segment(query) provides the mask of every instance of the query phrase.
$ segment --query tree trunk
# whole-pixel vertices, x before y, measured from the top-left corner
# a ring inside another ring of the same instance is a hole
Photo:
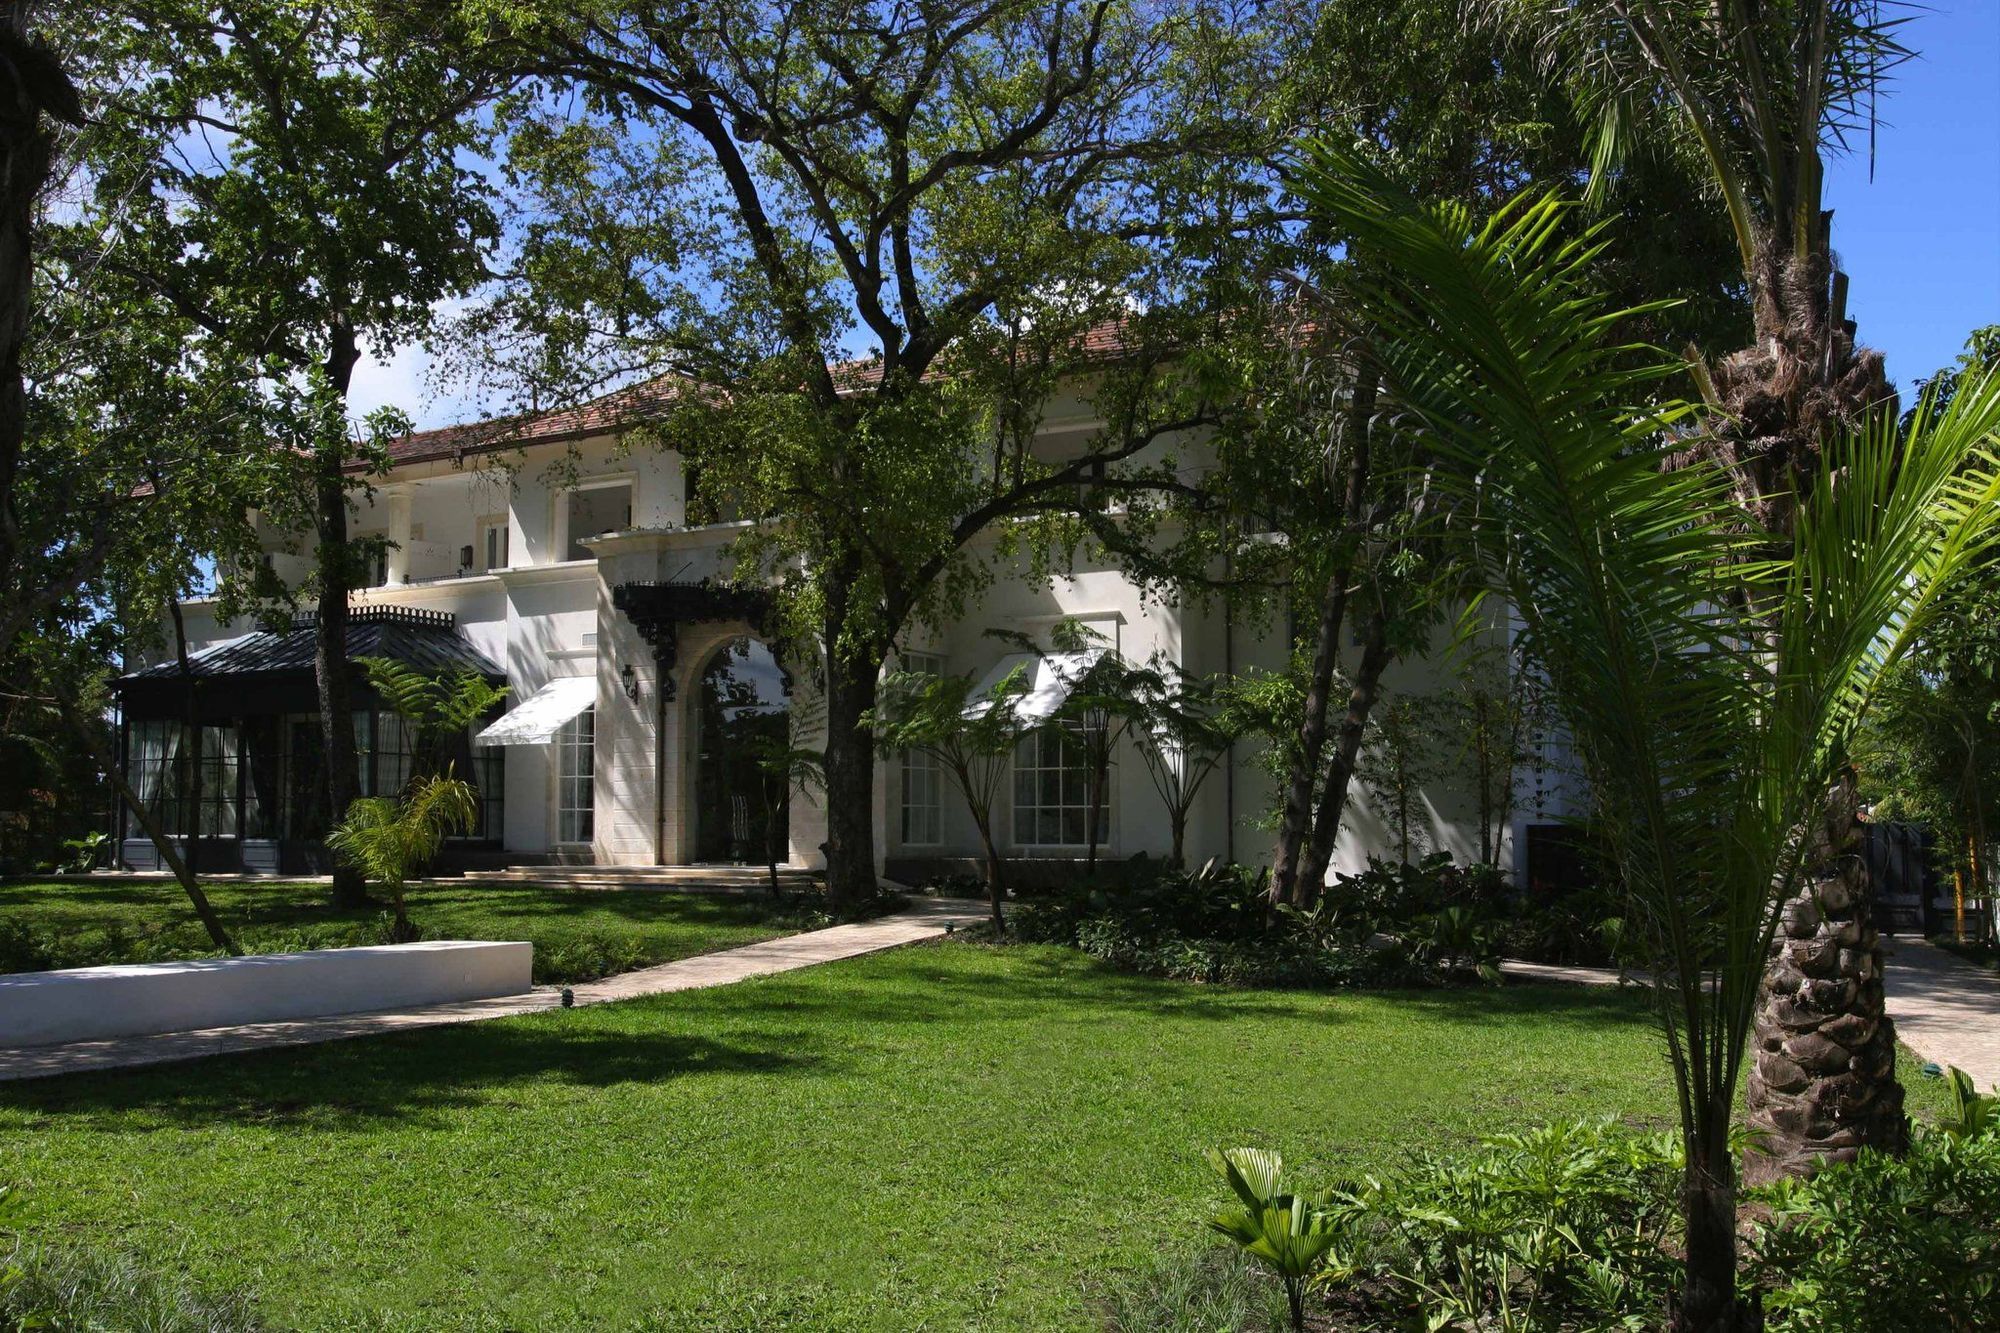
[[[1005,893],[1001,860],[991,830],[990,812],[982,816],[976,813],[975,821],[981,840],[985,863],[985,875],[993,924],[996,931],[1004,933],[1005,927],[1003,908]]]
[[[1338,664],[1339,638],[1345,616],[1349,571],[1343,567],[1333,573],[1322,591],[1311,669],[1304,700],[1303,716],[1287,782],[1276,845],[1273,852],[1269,899],[1273,907],[1310,901],[1313,894],[1301,892],[1301,863],[1311,861],[1306,845],[1312,831],[1315,787],[1322,765],[1328,711]]]
[[[0,54],[9,66],[12,104],[0,119],[0,569],[12,577],[18,570],[20,538],[16,492],[25,439],[25,395],[22,357],[33,297],[33,247],[37,203],[51,173],[55,140],[43,119],[45,113],[76,125],[84,123],[75,90],[42,43],[25,30],[35,7],[14,3],[0,17]],[[14,585],[9,591],[22,600],[0,609],[0,651],[13,641],[38,606],[47,606],[47,589]],[[33,65],[37,79],[24,79],[21,70]]]
[[[1687,1159],[1682,1186],[1682,1200],[1685,1223],[1685,1274],[1682,1288],[1672,1295],[1671,1333],[1747,1333],[1755,1322],[1747,1316],[1736,1296],[1737,1249],[1735,1181],[1728,1143],[1728,1115],[1726,1110],[1686,1145]]]
[[[1895,1039],[1893,1023],[1884,1012],[1882,961],[1872,917],[1873,885],[1862,855],[1855,788],[1850,777],[1832,790],[1805,862],[1810,868],[1804,889],[1785,904],[1757,1003],[1753,1060],[1745,1084],[1746,1121],[1763,1138],[1745,1155],[1744,1180],[1755,1185],[1781,1176],[1808,1174],[1827,1161],[1853,1161],[1863,1146],[1899,1153],[1908,1145],[1902,1088],[1894,1077]]]
[[[353,726],[350,677],[346,648],[349,594],[353,585],[352,557],[348,539],[345,399],[353,368],[359,358],[358,339],[344,317],[330,322],[330,347],[326,368],[334,399],[327,407],[331,420],[318,421],[314,452],[316,500],[318,603],[315,665],[329,821],[337,826],[359,794],[357,745]],[[336,859],[333,867],[331,899],[335,907],[353,908],[369,902],[363,873]]]
[[[781,813],[785,808],[782,790],[775,798],[771,792],[771,780],[767,775],[765,783],[766,829],[765,835],[766,855],[770,894],[774,901],[782,901],[783,895],[778,870],[780,840],[783,835]]]
[[[1302,865],[1297,903],[1310,907],[1323,891],[1345,807],[1358,765],[1368,719],[1378,696],[1381,679],[1391,658],[1386,615],[1378,608],[1371,611],[1362,624],[1363,652],[1351,684],[1347,708],[1336,741],[1336,753],[1326,778],[1314,824],[1306,862]]]
[[[316,561],[320,587],[317,612],[315,669],[329,825],[338,825],[359,793],[358,763],[346,645],[350,578],[350,550],[347,538],[347,491],[342,471],[343,455],[323,446],[316,460],[316,485],[318,544]],[[366,881],[362,873],[336,857],[333,868],[332,899],[334,907],[351,908],[367,904]]]
[[[1288,780],[1277,847],[1274,851],[1269,899],[1273,906],[1288,902],[1305,907],[1316,901],[1322,885],[1324,861],[1317,877],[1312,871],[1313,854],[1306,848],[1314,835],[1313,792],[1322,767],[1327,715],[1339,658],[1339,640],[1354,570],[1351,559],[1340,559],[1322,590],[1311,677],[1308,683],[1298,748]],[[1343,515],[1351,538],[1359,541],[1369,493],[1371,463],[1370,432],[1378,394],[1377,372],[1365,367],[1357,370],[1343,431],[1348,453],[1343,492]]]
[[[1883,1012],[1881,962],[1872,920],[1873,884],[1858,849],[1852,777],[1832,790],[1805,862],[1804,889],[1786,905],[1755,1016],[1746,1094],[1750,1123],[1768,1132],[1768,1155],[1752,1152],[1744,1165],[1750,1182],[1854,1156],[1862,1145],[1899,1153],[1907,1143],[1892,1027]],[[1716,459],[1732,469],[1739,494],[1780,550],[1788,547],[1801,497],[1822,464],[1824,444],[1833,432],[1897,410],[1880,353],[1858,346],[1845,309],[1845,278],[1834,269],[1828,212],[1803,256],[1793,254],[1790,237],[1760,234],[1750,273],[1755,343],[1717,361],[1711,373],[1720,408],[1717,427],[1690,452],[1690,459]]]
[[[1478,835],[1481,863],[1490,865],[1498,861],[1493,830],[1495,825],[1490,702],[1482,691],[1475,694],[1472,704],[1476,778],[1478,794]]]
[[[827,662],[827,725],[824,791],[828,832],[826,848],[828,893],[835,913],[844,912],[872,898],[877,891],[874,836],[874,750],[872,738],[864,720],[876,706],[881,659],[871,654],[863,661],[842,653],[835,636],[829,635]]]
[[[1092,744],[1092,769],[1088,798],[1086,841],[1087,846],[1086,875],[1094,877],[1099,841],[1099,832],[1108,784],[1108,770],[1111,738],[1108,732]]]
[[[1966,893],[1966,871],[1964,862],[1958,858],[1954,858],[1953,875],[1954,884],[1953,903],[1953,938],[1956,943],[1962,945],[1966,942],[1966,911],[1965,907]]]
[[[1968,853],[1970,877],[1977,893],[1985,900],[1985,880],[1986,872],[1982,855],[1983,830],[1979,826],[1979,817],[1975,809],[1974,819],[1975,829],[1968,837]],[[1990,904],[1987,909],[1986,935],[1991,939],[1993,932]],[[1963,923],[1961,917],[1959,934],[1962,942],[1963,936]]]
[[[160,826],[129,784],[115,756],[108,753],[88,721],[63,706],[62,711],[92,757],[179,882],[213,943],[230,956],[241,956],[243,951],[228,933],[192,873]]]
[[[181,602],[177,596],[168,600],[174,630],[177,662],[185,690],[183,716],[185,753],[191,761],[188,789],[188,809],[182,823],[186,847],[185,862],[190,878],[198,876],[203,790],[202,739],[199,715],[198,683],[191,666]]]

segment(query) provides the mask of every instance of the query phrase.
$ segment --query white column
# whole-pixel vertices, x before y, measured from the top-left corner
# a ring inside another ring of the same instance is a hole
[[[388,510],[388,538],[391,544],[386,554],[387,584],[394,586],[408,583],[412,520],[412,496],[409,486],[398,485],[380,488],[386,499]]]

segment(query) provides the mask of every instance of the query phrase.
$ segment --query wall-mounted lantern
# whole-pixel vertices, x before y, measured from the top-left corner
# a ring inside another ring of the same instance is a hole
[[[633,702],[637,702],[639,695],[639,684],[635,669],[632,665],[628,663],[622,667],[620,675],[622,680],[626,697]]]

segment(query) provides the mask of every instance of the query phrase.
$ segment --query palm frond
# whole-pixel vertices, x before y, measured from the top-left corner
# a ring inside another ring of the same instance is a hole
[[[1419,206],[1365,163],[1319,148],[1297,174],[1302,195],[1371,262],[1355,297],[1374,326],[1392,390],[1425,422],[1491,520],[1484,559],[1527,625],[1528,648],[1546,667],[1588,774],[1627,890],[1649,911],[1670,996],[1669,1027],[1684,1103],[1727,1112],[1778,903],[1794,884],[1807,825],[1843,763],[1858,720],[1889,668],[1923,629],[1944,589],[1990,547],[2000,515],[2000,486],[1985,448],[2000,427],[2000,380],[1984,380],[1940,417],[1922,408],[1906,433],[1886,419],[1830,447],[1828,465],[1803,501],[1792,550],[1779,559],[1757,555],[1720,465],[1668,469],[1667,456],[1700,409],[1644,397],[1679,366],[1657,350],[1615,343],[1611,331],[1630,313],[1613,309],[1589,285],[1595,233],[1561,237],[1562,206],[1550,198],[1520,200],[1482,227],[1457,208]]]
[[[1586,123],[1596,126],[1590,191],[1594,200],[1642,138],[1698,159],[1723,199],[1747,274],[1751,271],[1760,231],[1768,229],[1801,255],[1818,242],[1824,153],[1846,151],[1864,131],[1872,142],[1877,100],[1891,73],[1912,54],[1898,39],[1912,6],[1892,0],[1775,0],[1757,5],[1712,0],[1481,0],[1486,19],[1531,44],[1543,69],[1563,85]]]

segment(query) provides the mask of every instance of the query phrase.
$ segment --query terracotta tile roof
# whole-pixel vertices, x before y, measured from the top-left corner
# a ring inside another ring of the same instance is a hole
[[[393,466],[443,460],[612,433],[649,420],[681,393],[683,382],[676,376],[665,375],[613,392],[580,405],[544,413],[528,413],[410,433],[390,443],[387,453]]]
[[[617,432],[648,420],[684,392],[687,381],[671,373],[611,393],[583,404],[550,412],[521,414],[411,433],[389,444],[388,455],[393,466],[457,459],[540,444],[564,442]],[[1131,351],[1130,321],[1122,319],[1096,325],[1084,334],[1080,344],[1086,360],[1113,360]],[[876,382],[880,374],[880,358],[860,358],[830,366],[836,385],[846,393]],[[934,365],[927,379],[946,373],[943,367]],[[363,470],[358,462],[350,470]]]

